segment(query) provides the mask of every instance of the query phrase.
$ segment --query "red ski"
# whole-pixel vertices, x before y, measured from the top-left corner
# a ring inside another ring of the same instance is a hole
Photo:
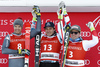
[[[31,29],[30,24],[31,23],[27,22],[25,24],[25,49],[26,49],[30,50],[30,31]],[[25,54],[25,62],[24,67],[29,67],[29,56]]]

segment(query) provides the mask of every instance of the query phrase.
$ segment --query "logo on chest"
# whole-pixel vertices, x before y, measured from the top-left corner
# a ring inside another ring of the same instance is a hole
[[[56,40],[48,41],[50,40],[42,40],[41,43],[58,43],[58,41]]]
[[[12,39],[9,41],[13,42],[24,41],[26,40],[24,39]]]
[[[76,46],[68,46],[68,49],[77,50],[82,50],[82,47]]]

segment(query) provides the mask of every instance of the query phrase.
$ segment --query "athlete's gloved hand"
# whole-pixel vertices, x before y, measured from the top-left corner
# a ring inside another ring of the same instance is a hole
[[[18,49],[18,54],[25,54],[30,55],[30,50],[26,49]]]
[[[34,5],[33,9],[36,15],[37,16],[41,16],[40,11],[40,10],[39,6]]]
[[[59,8],[62,8],[63,12],[63,15],[67,15],[66,6],[64,2],[62,0],[59,5]]]
[[[91,32],[94,30],[95,30],[95,28],[93,24],[93,22],[89,21],[91,22],[89,22],[85,25],[88,25],[86,26],[90,28]]]
[[[63,14],[64,16],[67,15],[66,7],[64,8],[63,9]]]
[[[63,19],[63,10],[62,9],[58,9],[57,11],[58,19]]]
[[[58,19],[63,19],[63,14],[64,16],[67,15],[66,7],[64,6],[66,6],[64,2],[62,1],[61,1],[58,7],[57,13],[58,17]]]
[[[57,12],[58,18],[59,19],[63,19],[64,9],[64,7],[65,5],[63,1],[62,0],[59,4]]]
[[[33,18],[32,20],[34,21],[37,21],[37,19],[36,15],[35,10],[32,10],[32,13],[31,11]]]

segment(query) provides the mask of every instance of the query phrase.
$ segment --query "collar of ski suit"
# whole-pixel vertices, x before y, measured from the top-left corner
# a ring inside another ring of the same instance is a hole
[[[74,42],[78,42],[84,40],[80,37],[73,40],[74,39],[70,38],[70,41]]]
[[[22,33],[20,34],[12,33],[13,35],[17,35],[18,36],[22,35]]]

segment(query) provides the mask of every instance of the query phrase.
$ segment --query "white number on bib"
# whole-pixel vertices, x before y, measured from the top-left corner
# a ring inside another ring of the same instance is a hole
[[[73,56],[73,52],[71,51],[69,51],[70,55],[69,54],[69,58],[72,58]]]
[[[17,45],[17,49],[22,49],[22,45],[20,43]]]
[[[52,50],[52,45],[50,44],[48,45],[44,45],[44,50],[48,50],[48,51]]]

